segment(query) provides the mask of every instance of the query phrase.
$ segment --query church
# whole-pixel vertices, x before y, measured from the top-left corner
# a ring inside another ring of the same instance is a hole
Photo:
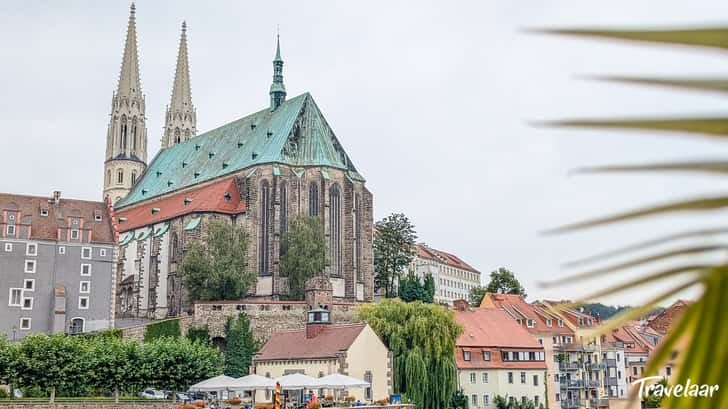
[[[145,98],[142,92],[137,48],[136,11],[132,3],[117,90],[113,95],[104,166],[103,198],[113,203],[113,219],[119,246],[114,262],[116,266],[116,317],[164,318],[178,316],[192,309],[179,268],[186,249],[191,241],[200,238],[208,220],[222,220],[244,227],[249,237],[247,270],[257,272],[257,282],[249,297],[264,300],[277,300],[288,292],[287,276],[280,269],[281,242],[290,220],[297,215],[318,216],[324,226],[327,249],[324,275],[331,281],[334,299],[345,301],[371,301],[373,297],[373,198],[363,177],[356,168],[309,93],[288,98],[283,80],[283,60],[277,39],[268,106],[199,135],[196,125],[197,113],[192,101],[188,58],[187,27],[183,22],[170,104],[167,108],[160,152],[147,164],[147,131],[145,121]]]

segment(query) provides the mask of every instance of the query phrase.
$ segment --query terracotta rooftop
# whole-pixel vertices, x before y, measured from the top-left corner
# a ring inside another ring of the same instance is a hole
[[[119,231],[122,232],[154,224],[187,214],[198,212],[212,212],[228,214],[237,214],[245,212],[245,201],[241,200],[234,178],[226,178],[215,182],[184,191],[146,201],[139,205],[127,207],[116,211],[115,213]],[[122,218],[127,218],[123,222]]]
[[[514,321],[521,320],[521,327],[531,333],[538,334],[554,334],[573,335],[573,331],[565,324],[561,327],[558,326],[559,319],[565,319],[558,314],[553,312],[543,305],[528,303],[521,295],[513,294],[506,294],[486,293],[481,303],[481,308],[498,308],[504,310]],[[533,327],[528,328],[528,319],[532,320]],[[551,326],[547,325],[550,318]]]
[[[68,199],[59,196],[57,201],[50,197],[43,197],[0,193],[0,238],[5,238],[6,229],[5,227],[8,222],[8,212],[15,212],[17,226],[30,227],[29,237],[18,237],[23,239],[38,240],[58,240],[61,234],[59,229],[71,229],[71,219],[80,219],[77,229],[86,232],[90,232],[90,243],[114,243],[114,234],[107,204],[102,202]],[[47,212],[47,216],[42,216],[40,211]],[[100,216],[101,220],[96,222],[96,216]]]
[[[527,330],[521,327],[503,310],[492,308],[482,308],[455,312],[455,319],[463,328],[463,332],[457,339],[456,365],[461,368],[546,368],[545,361],[502,361],[500,351],[544,351],[543,346],[536,341]],[[483,361],[482,356],[482,351],[490,351],[490,361]],[[463,351],[471,352],[471,361],[465,361],[463,355]]]
[[[333,324],[326,327],[314,338],[306,338],[306,329],[295,330],[276,333],[271,336],[256,356],[256,360],[291,360],[325,358],[335,358],[339,352],[346,351],[352,344],[367,325],[359,322],[358,324]]]
[[[677,300],[677,301],[660,313],[650,319],[648,325],[659,334],[664,335],[670,330],[676,321],[681,315],[685,308],[686,308],[693,302],[685,300]]]
[[[478,273],[480,272],[455,255],[444,251],[434,249],[423,244],[417,244],[416,249],[417,257],[432,260],[449,265],[450,266]]]

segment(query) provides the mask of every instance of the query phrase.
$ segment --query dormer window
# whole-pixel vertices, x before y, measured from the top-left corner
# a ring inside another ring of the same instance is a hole
[[[471,361],[471,355],[470,351],[463,351],[463,360],[466,361]]]
[[[551,319],[547,319],[546,322],[547,327],[552,327],[553,325],[553,320]]]
[[[535,320],[531,319],[528,319],[527,322],[527,327],[530,328],[534,328],[535,326]]]
[[[564,322],[563,319],[559,319],[558,321],[558,325],[559,327],[563,327],[564,326]]]
[[[329,311],[323,308],[316,308],[308,312],[308,323],[329,323]]]
[[[49,209],[41,209],[40,211],[40,215],[44,217],[47,217],[49,213],[48,210]]]

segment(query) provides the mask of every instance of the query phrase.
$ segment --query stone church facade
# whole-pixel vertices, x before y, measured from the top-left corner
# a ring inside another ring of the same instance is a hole
[[[343,302],[371,301],[373,297],[373,199],[364,179],[354,166],[310,94],[306,93],[287,100],[283,77],[283,62],[278,43],[273,64],[274,72],[268,107],[207,132],[197,134],[195,109],[191,99],[186,28],[183,24],[172,96],[167,112],[161,150],[144,169],[120,166],[129,158],[106,155],[104,196],[114,203],[114,220],[119,242],[117,265],[116,301],[117,317],[161,318],[180,315],[192,310],[192,301],[187,296],[179,267],[189,243],[200,237],[209,220],[222,220],[244,227],[249,237],[247,270],[258,273],[257,284],[249,290],[251,299],[276,300],[288,292],[286,273],[280,270],[281,242],[293,217],[301,215],[319,216],[324,228],[327,247],[326,268],[321,274],[330,281],[334,299]],[[136,43],[135,11],[132,7],[118,89],[113,100],[141,98],[138,108],[143,118],[143,96],[138,86],[130,87],[121,84],[140,84]],[[114,172],[120,168],[131,177],[132,172],[139,172],[130,184],[114,185]],[[117,148],[121,140],[113,111],[108,144]],[[144,140],[136,146],[145,148],[135,158],[146,158],[146,129],[138,130],[136,135],[144,135]]]

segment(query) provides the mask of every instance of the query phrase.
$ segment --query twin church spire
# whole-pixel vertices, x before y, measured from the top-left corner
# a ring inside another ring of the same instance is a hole
[[[130,7],[130,12],[118,85],[116,91],[112,96],[111,118],[108,126],[106,152],[104,166],[104,182],[103,197],[114,203],[127,195],[146,168],[147,158],[147,134],[145,108],[145,98],[141,88],[136,25],[136,8],[133,2]],[[171,99],[166,109],[164,130],[161,140],[161,148],[165,149],[194,137],[197,132],[195,107],[192,103],[190,80],[186,21],[182,25]],[[286,91],[283,82],[283,62],[280,51],[280,36],[277,36],[276,53],[273,63],[274,73],[270,91],[270,108],[272,112],[285,101]]]

